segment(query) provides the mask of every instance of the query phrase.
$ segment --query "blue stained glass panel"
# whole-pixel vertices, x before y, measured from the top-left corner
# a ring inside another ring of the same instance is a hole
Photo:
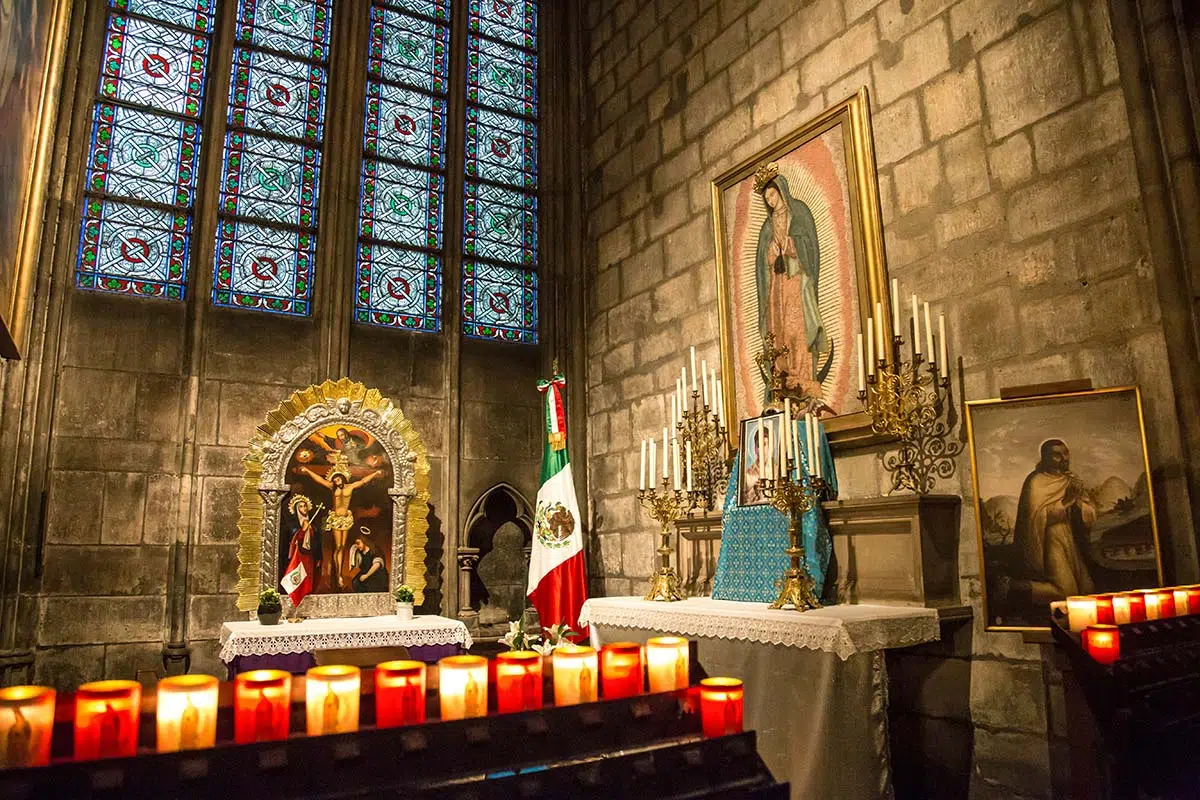
[[[188,243],[191,223],[190,214],[184,210],[171,212],[88,197],[86,203],[81,234],[76,280],[79,288],[181,300],[185,290]]]
[[[111,7],[118,10],[161,20],[204,33],[211,33],[215,0],[110,0]]]
[[[309,0],[305,3],[294,0],[240,0],[236,25],[238,41],[319,61],[327,61],[331,13],[331,0]]]
[[[371,10],[371,28],[368,70],[371,77],[411,86],[444,96],[447,90],[449,49],[449,28],[445,25],[375,5]]]
[[[423,93],[376,81],[368,81],[367,92],[364,146],[367,154],[432,168],[443,168],[445,164],[445,147],[446,101]]]
[[[536,3],[532,0],[470,0],[469,11],[469,25],[472,32],[481,33],[492,38],[499,39],[531,50],[536,48],[537,21],[536,16]]]
[[[448,21],[450,0],[377,0],[378,4],[389,6],[436,19],[440,21]]]
[[[440,330],[441,269],[440,257],[430,253],[361,242],[359,249],[356,289],[356,321],[365,323],[427,331]]]
[[[184,207],[192,204],[200,134],[198,121],[158,115],[100,101],[95,109],[87,186],[89,191]]]
[[[537,60],[535,54],[471,34],[468,38],[468,70],[467,81],[468,101],[520,115],[534,117],[537,113]]]
[[[466,142],[466,173],[468,177],[484,179],[532,190],[537,187],[537,125],[534,121],[469,106],[467,113]]]
[[[537,299],[538,285],[536,273],[522,269],[468,262],[464,265],[463,282],[463,330],[469,336],[525,343],[537,343]]]
[[[316,236],[307,232],[269,228],[245,222],[225,219],[220,222],[216,252],[216,271],[212,298],[216,305],[257,309],[296,315],[309,314]]]
[[[201,111],[209,42],[206,36],[188,33],[139,19],[110,14],[105,53],[101,76],[101,93],[104,97],[197,118]]]
[[[465,188],[465,251],[468,257],[483,258],[534,267],[537,261],[537,197],[533,195],[514,190],[467,181]]]
[[[316,200],[319,188],[320,153],[319,148],[235,132],[227,134],[221,201],[221,209],[225,213],[258,218],[299,227],[314,227],[316,214]]]
[[[380,161],[364,160],[359,232],[362,237],[419,247],[440,248],[442,244],[442,199],[444,191],[444,178],[441,174],[403,167]]]
[[[326,84],[326,71],[321,67],[258,51],[236,48],[234,53],[229,118],[231,125],[312,141],[320,140],[323,135],[324,107]]]

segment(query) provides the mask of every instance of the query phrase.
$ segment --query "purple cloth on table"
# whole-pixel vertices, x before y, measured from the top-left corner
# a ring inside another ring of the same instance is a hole
[[[294,674],[303,674],[310,668],[316,665],[315,656],[310,652],[290,654],[258,655],[235,656],[233,660],[227,664],[228,676],[231,681],[240,673],[258,669],[278,669]],[[408,648],[409,658],[427,663],[433,663],[444,657],[457,654],[462,651],[459,644],[445,644],[441,645],[415,645]]]

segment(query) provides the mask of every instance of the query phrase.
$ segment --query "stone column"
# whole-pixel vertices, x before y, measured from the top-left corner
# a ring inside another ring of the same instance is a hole
[[[478,609],[473,606],[471,600],[471,577],[475,574],[480,558],[480,548],[459,546],[457,554],[459,572],[458,591],[458,618],[466,623],[469,629],[474,630],[478,629]]]

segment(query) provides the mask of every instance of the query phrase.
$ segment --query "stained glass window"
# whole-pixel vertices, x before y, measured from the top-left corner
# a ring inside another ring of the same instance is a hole
[[[332,0],[239,0],[225,142],[213,289],[213,304],[297,315],[310,314],[316,242]]]
[[[182,300],[186,288],[195,186],[201,136],[200,124],[215,0],[110,0],[98,96],[93,113],[76,279],[79,288]]]
[[[537,9],[534,0],[469,0],[464,206],[463,329],[468,336],[531,343],[538,341],[537,279],[538,210],[537,203]]]
[[[366,97],[358,248],[355,290],[355,320],[362,323],[429,331],[439,331],[442,266],[446,144],[445,140],[449,55],[449,0],[375,0],[370,10],[370,37]]]

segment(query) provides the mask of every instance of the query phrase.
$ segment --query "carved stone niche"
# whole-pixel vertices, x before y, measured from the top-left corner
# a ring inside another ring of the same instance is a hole
[[[944,607],[960,605],[958,551],[961,498],[955,495],[899,495],[876,498],[837,500],[823,503],[833,540],[835,564],[831,573],[839,603],[870,603],[907,606]]]
[[[334,587],[338,573],[343,576],[344,588],[308,594],[294,613],[309,617],[353,617],[392,613],[395,607],[389,591],[404,583],[413,588],[416,606],[422,603],[425,584],[425,550],[428,530],[429,466],[425,445],[401,410],[376,390],[345,378],[298,391],[269,414],[249,444],[240,499],[238,609],[254,613],[261,589],[274,588],[280,592],[281,556],[287,558],[292,530],[284,526],[289,498],[300,489],[312,493],[313,504],[325,506],[317,515],[312,528],[322,539],[328,573],[322,580],[327,587]],[[334,477],[337,459],[346,458],[350,484],[361,482],[351,499],[352,522],[341,550],[333,551],[334,534],[324,525],[332,514],[332,492],[319,481]],[[353,591],[352,544],[357,538],[388,555],[388,591]],[[384,537],[390,538],[390,546],[382,546]]]

